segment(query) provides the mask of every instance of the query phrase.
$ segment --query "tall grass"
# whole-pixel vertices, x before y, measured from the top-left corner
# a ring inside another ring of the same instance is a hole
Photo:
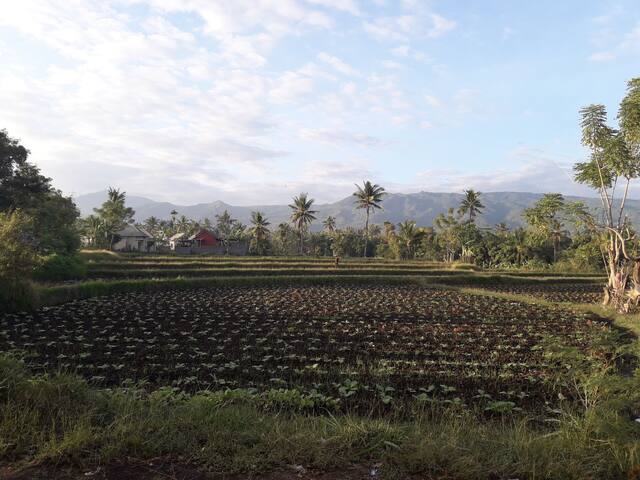
[[[149,392],[138,389],[95,390],[80,379],[69,375],[33,376],[15,358],[0,356],[0,463],[53,462],[89,467],[128,457],[146,459],[168,455],[221,474],[266,472],[293,464],[320,469],[340,469],[352,464],[380,463],[383,478],[403,478],[408,474],[461,479],[520,478],[538,479],[626,479],[640,462],[640,428],[625,411],[638,406],[638,381],[630,379],[592,387],[599,390],[598,400],[587,408],[566,411],[555,416],[552,424],[521,416],[479,416],[478,412],[428,407],[415,410],[413,420],[408,422],[395,418],[375,418],[348,416],[306,415],[286,410],[266,409],[255,396],[236,391],[202,393],[190,396],[167,389]]]

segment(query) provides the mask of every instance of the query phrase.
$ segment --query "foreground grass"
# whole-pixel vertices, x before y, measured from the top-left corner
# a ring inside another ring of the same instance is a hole
[[[295,464],[323,470],[344,468],[353,463],[365,464],[380,463],[383,478],[399,478],[411,474],[429,475],[460,479],[501,478],[549,478],[554,479],[627,478],[640,463],[640,427],[626,409],[637,408],[640,383],[634,378],[593,378],[588,387],[594,397],[580,408],[550,415],[551,423],[520,416],[481,417],[475,412],[426,407],[415,411],[410,423],[391,417],[385,419],[348,416],[311,415],[276,409],[259,397],[239,392],[206,393],[188,396],[165,390],[147,393],[140,389],[92,390],[82,379],[66,375],[43,377],[30,375],[20,362],[7,356],[0,358],[0,461],[15,463],[60,462],[89,468],[127,457],[142,459],[174,454],[205,470],[218,473],[265,472]]]

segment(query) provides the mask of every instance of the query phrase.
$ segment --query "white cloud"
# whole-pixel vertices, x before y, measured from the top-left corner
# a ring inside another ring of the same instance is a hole
[[[408,52],[406,44],[410,39],[415,37],[436,38],[440,37],[451,31],[457,26],[456,22],[426,8],[425,4],[421,2],[402,2],[405,12],[396,16],[383,17],[363,22],[363,30],[379,41],[393,41],[402,42],[398,55]]]
[[[425,102],[431,107],[436,108],[440,107],[442,104],[441,100],[433,95],[425,94],[424,97]]]
[[[328,54],[324,52],[320,52],[317,56],[318,60],[326,63],[334,69],[340,73],[346,76],[359,76],[360,74],[357,70],[350,65],[345,62],[337,57]]]
[[[355,16],[360,16],[361,12],[357,2],[354,0],[307,0],[307,2],[317,5],[346,12],[351,14]]]
[[[591,61],[596,62],[604,62],[612,60],[616,58],[615,54],[611,52],[594,52],[587,58]]]
[[[363,147],[374,147],[382,145],[383,143],[380,139],[366,134],[356,133],[340,130],[316,129],[303,129],[299,132],[302,139],[309,140],[329,144],[335,146],[348,146],[355,145]]]

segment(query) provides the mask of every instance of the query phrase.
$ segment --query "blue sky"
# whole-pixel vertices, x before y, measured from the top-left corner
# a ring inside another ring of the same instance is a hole
[[[283,203],[299,191],[307,191],[319,201],[334,201],[352,192],[354,183],[369,178],[395,192],[480,190],[590,193],[571,181],[570,165],[586,155],[579,142],[578,109],[589,103],[606,103],[613,123],[618,102],[624,94],[626,81],[640,74],[640,9],[637,1],[430,1],[408,0],[121,0],[112,2],[88,0],[23,0],[3,5],[0,21],[0,124],[32,150],[32,158],[62,191],[76,195],[117,186],[129,192],[178,203],[206,202],[220,199],[234,204]]]

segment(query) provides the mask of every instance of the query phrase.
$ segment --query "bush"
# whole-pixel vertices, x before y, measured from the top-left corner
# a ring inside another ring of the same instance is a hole
[[[34,302],[33,292],[29,281],[38,259],[33,245],[32,222],[30,218],[19,210],[0,214],[0,312],[28,309]]]
[[[80,257],[76,255],[73,256],[69,255],[53,254],[43,258],[42,262],[36,270],[35,277],[39,280],[65,280],[82,278],[87,275],[87,267],[85,261]]]

